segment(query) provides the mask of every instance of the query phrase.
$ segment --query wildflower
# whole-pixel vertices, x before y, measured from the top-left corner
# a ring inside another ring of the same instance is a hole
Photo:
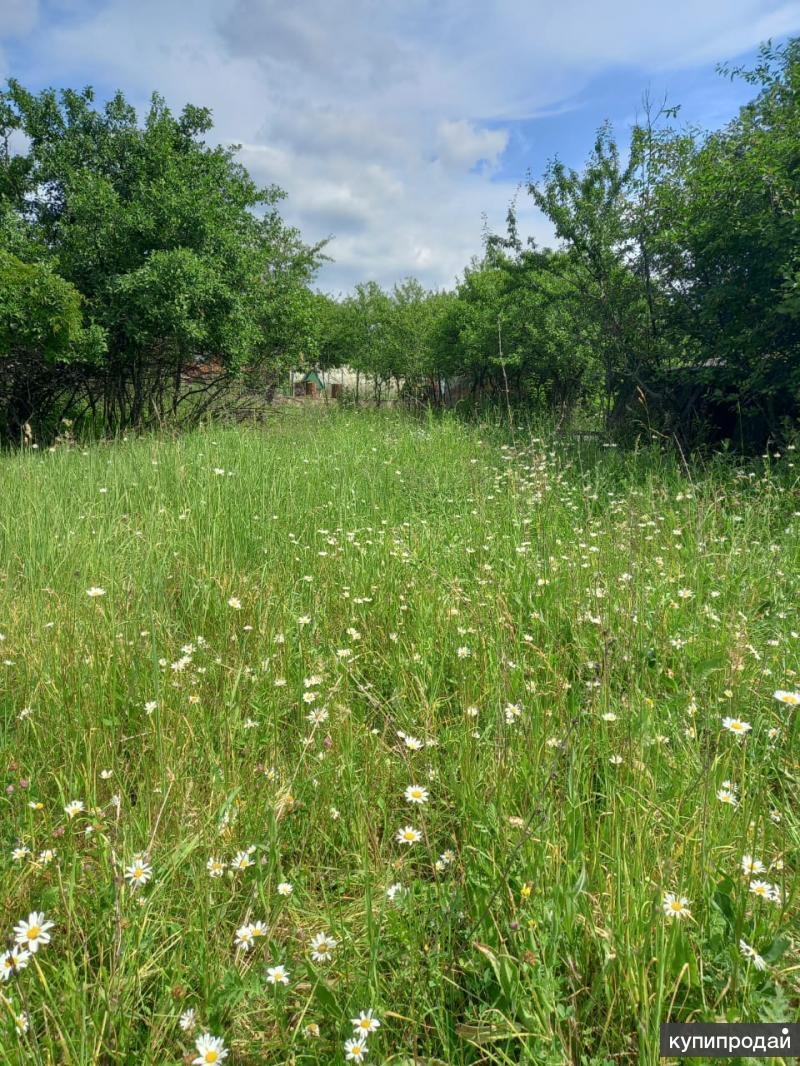
[[[427,803],[429,797],[427,788],[415,785],[409,785],[405,790],[404,797],[408,803],[417,804],[421,805]]]
[[[29,1018],[26,1012],[23,1011],[19,1014],[15,1014],[14,1019],[15,1026],[17,1031],[22,1034],[27,1033],[29,1026]]]
[[[12,850],[11,855],[13,861],[18,862],[25,858],[27,856],[31,854],[30,848],[26,846],[18,846]]]
[[[800,705],[800,692],[796,692],[781,690],[776,690],[773,695],[775,699],[790,706],[796,706]]]
[[[405,826],[398,830],[396,836],[397,842],[402,844],[411,845],[417,842],[421,839],[421,832],[411,826]]]
[[[472,653],[469,647],[464,646],[458,648],[456,654],[459,659],[464,659],[470,657]]]
[[[41,865],[45,866],[50,864],[54,859],[56,855],[56,851],[52,849],[44,849],[37,857],[37,862]]]
[[[401,734],[403,740],[406,748],[409,750],[416,751],[421,750],[424,745],[422,741],[415,737]]]
[[[91,598],[97,598],[106,595],[106,589],[99,587],[92,587],[87,590],[87,595]]]
[[[394,883],[388,887],[386,891],[386,895],[390,902],[393,902],[398,894],[403,891],[403,887],[401,883]]]
[[[197,1023],[197,1013],[195,1008],[189,1008],[181,1014],[179,1021],[180,1028],[186,1032],[191,1032],[195,1027]]]
[[[241,610],[241,602],[238,598],[231,596],[227,602],[229,607],[236,610]]]
[[[370,1034],[376,1031],[380,1026],[380,1021],[373,1016],[373,1009],[366,1012],[361,1011],[357,1018],[350,1019],[356,1032],[365,1038]]]
[[[27,966],[31,956],[31,952],[19,946],[15,946],[9,951],[4,952],[0,957],[0,980],[7,981],[15,973],[23,969]]]
[[[738,800],[734,792],[728,788],[722,787],[717,791],[716,795],[719,801],[723,803],[734,807],[738,805]]]
[[[623,762],[623,758],[618,754],[614,754],[609,757],[609,762],[613,765],[621,765]]]
[[[37,801],[29,801],[28,805],[30,809],[35,811],[39,811],[43,810],[44,806],[43,802]]]
[[[249,925],[249,927],[252,941],[263,938],[267,936],[268,929],[266,925],[263,921],[259,920]]]
[[[356,1062],[363,1061],[368,1052],[366,1041],[360,1038],[353,1038],[345,1041],[344,1046],[346,1060]]]
[[[744,855],[741,860],[742,871],[744,875],[749,875],[762,873],[766,870],[763,862],[748,855]]]
[[[321,724],[327,720],[329,716],[329,711],[325,708],[321,708],[317,709],[312,709],[306,717],[307,721],[314,725]]]
[[[234,938],[237,949],[248,951],[252,945],[253,937],[252,929],[250,925],[246,925],[237,929]]]
[[[135,856],[132,863],[124,870],[124,876],[133,889],[146,885],[151,878],[152,874],[152,867],[146,862],[142,856]]]
[[[305,1025],[303,1032],[307,1039],[318,1039],[320,1036],[320,1028],[317,1023],[312,1022]]]
[[[145,712],[149,715],[154,712],[158,705],[157,701],[153,700],[145,702],[144,707]]]
[[[238,870],[243,870],[256,864],[254,862],[249,851],[238,851],[230,863],[231,869]]]
[[[512,724],[520,718],[522,714],[522,708],[519,704],[509,703],[504,707],[504,714],[506,723],[510,725]]]
[[[220,1062],[228,1056],[228,1051],[224,1046],[223,1038],[213,1036],[207,1032],[196,1039],[195,1046],[198,1054],[196,1058],[192,1060],[192,1066],[201,1066]]]
[[[268,983],[275,985],[279,984],[288,985],[289,981],[289,972],[281,965],[268,967],[267,972],[267,979]]]
[[[282,882],[278,884],[277,889],[278,894],[284,897],[288,897],[292,894],[293,890],[292,884],[288,882]]]
[[[722,719],[722,727],[738,735],[743,736],[752,729],[751,724],[740,719],[727,717]]]
[[[44,912],[30,912],[27,920],[22,920],[14,926],[14,934],[15,942],[33,954],[37,952],[40,944],[46,944],[50,942],[49,930],[55,925],[50,921],[46,921]]]
[[[739,939],[739,949],[744,958],[752,962],[757,970],[762,971],[767,968],[767,964],[763,957],[758,954],[755,949],[746,943],[743,939]]]
[[[780,893],[778,886],[762,880],[755,880],[750,883],[749,889],[752,894],[771,902],[780,903]]]
[[[667,893],[664,897],[662,905],[665,915],[671,919],[682,919],[686,917],[691,917],[691,912],[689,908],[689,900],[684,897],[671,893]]]
[[[85,806],[83,801],[79,800],[72,800],[63,808],[70,820],[83,811]]]
[[[325,933],[321,932],[313,937],[310,942],[311,954],[312,960],[316,962],[325,962],[331,959],[333,950],[337,947],[339,942]]]
[[[601,716],[603,721],[609,722],[613,722],[617,720],[617,715],[613,712],[606,712]]]
[[[208,859],[206,866],[208,872],[211,877],[217,878],[222,876],[226,867],[226,863],[222,860],[215,857],[212,857]]]
[[[103,780],[109,780],[113,775],[113,770],[109,769],[103,769],[100,773],[100,778]]]

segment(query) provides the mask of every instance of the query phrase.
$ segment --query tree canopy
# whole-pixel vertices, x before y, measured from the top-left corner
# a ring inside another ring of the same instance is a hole
[[[142,123],[121,94],[96,108],[92,91],[30,94],[13,80],[0,100],[0,268],[9,284],[0,300],[0,374],[4,382],[0,422],[9,434],[34,415],[41,421],[67,411],[93,418],[110,431],[199,410],[233,378],[259,370],[273,382],[315,343],[309,323],[310,285],[320,258],[320,248],[306,246],[297,232],[283,223],[277,207],[284,193],[276,187],[259,188],[235,159],[235,148],[211,147],[203,139],[212,127],[210,111],[189,105],[176,117],[156,94]],[[186,367],[211,360],[221,371],[199,385],[185,381]],[[15,153],[9,148],[12,135],[24,138],[25,150]]]
[[[513,205],[504,234],[486,234],[482,251],[465,269],[453,291],[426,291],[417,279],[405,278],[389,290],[368,279],[339,300],[311,290],[323,248],[309,245],[279,215],[280,189],[257,187],[229,147],[209,146],[210,112],[190,105],[175,117],[156,94],[142,121],[120,93],[100,108],[91,91],[31,94],[12,81],[0,100],[0,432],[12,437],[34,416],[42,427],[68,412],[109,430],[201,413],[211,400],[243,377],[256,378],[268,394],[291,368],[350,366],[376,403],[392,391],[416,402],[500,402],[527,406],[567,421],[578,412],[621,433],[655,431],[694,444],[705,437],[755,443],[778,436],[800,415],[800,40],[779,46],[764,45],[754,70],[720,68],[754,86],[754,97],[727,126],[712,133],[680,126],[679,107],[646,107],[624,147],[604,124],[580,171],[554,159],[526,192],[552,225],[558,244],[553,250],[522,241]],[[187,368],[213,365],[214,375],[187,375]]]

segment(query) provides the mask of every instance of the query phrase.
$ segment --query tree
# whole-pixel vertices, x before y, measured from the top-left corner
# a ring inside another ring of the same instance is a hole
[[[281,220],[277,206],[283,194],[277,187],[258,188],[235,158],[233,148],[209,147],[203,139],[212,126],[209,110],[188,105],[176,118],[156,94],[142,124],[121,93],[97,109],[92,91],[31,94],[13,80],[0,98],[0,137],[6,147],[0,158],[0,240],[25,261],[46,258],[54,272],[78,292],[85,326],[106,338],[101,358],[81,363],[81,388],[70,399],[114,430],[201,409],[244,371],[262,371],[274,382],[308,336],[308,285],[319,261],[320,247],[310,248]],[[7,145],[15,129],[27,135],[27,150],[14,156]],[[214,365],[215,374],[187,377],[186,370],[203,363]],[[20,230],[26,235],[20,252]]]

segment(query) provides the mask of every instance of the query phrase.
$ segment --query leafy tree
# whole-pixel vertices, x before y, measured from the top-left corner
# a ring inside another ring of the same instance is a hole
[[[50,263],[26,263],[13,254],[0,249],[0,433],[12,439],[18,439],[32,411],[49,410],[58,398],[66,399],[80,384],[73,371],[74,366],[99,361],[104,355],[105,339],[101,329],[84,326],[81,296],[74,286],[56,274]]]
[[[0,135],[7,147],[0,157],[0,216],[8,220],[0,230],[8,250],[15,250],[22,229],[27,249],[44,250],[55,272],[81,294],[82,315],[106,337],[102,360],[84,363],[81,400],[111,430],[165,418],[188,406],[195,414],[244,370],[260,370],[274,382],[308,337],[308,284],[319,260],[319,248],[309,248],[282,221],[276,207],[283,194],[277,187],[258,188],[235,159],[233,148],[209,147],[203,139],[211,128],[210,111],[188,105],[176,118],[156,94],[142,123],[120,93],[99,109],[91,91],[31,94],[13,80],[0,98]],[[28,149],[16,156],[7,149],[12,131],[25,133]],[[214,375],[187,377],[187,369],[204,362],[215,367]]]
[[[778,432],[781,417],[800,412],[800,41],[794,40],[780,47],[764,46],[755,69],[726,71],[760,88],[758,95],[722,130],[695,139],[690,150],[685,142],[673,145],[672,165],[664,165],[657,188],[660,216],[659,262],[672,287],[675,325],[684,332],[701,365],[703,391],[746,423],[742,428],[758,437]]]

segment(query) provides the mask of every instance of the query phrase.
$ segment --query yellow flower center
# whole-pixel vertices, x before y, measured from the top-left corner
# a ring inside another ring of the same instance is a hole
[[[30,940],[34,940],[39,937],[40,931],[40,926],[31,926],[27,931],[27,938]]]
[[[218,1061],[218,1052],[215,1050],[210,1050],[205,1053],[204,1060],[207,1063],[214,1063]]]
[[[683,910],[683,904],[678,900],[673,900],[670,905],[673,911],[679,912]]]

